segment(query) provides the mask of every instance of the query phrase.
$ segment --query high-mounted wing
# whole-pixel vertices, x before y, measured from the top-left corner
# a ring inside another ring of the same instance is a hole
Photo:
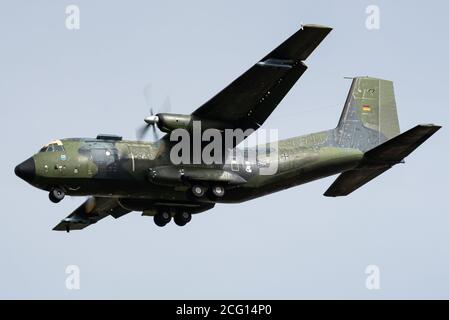
[[[108,198],[92,197],[88,199],[72,213],[52,229],[56,231],[61,231],[80,230],[100,220],[109,215],[113,216],[114,218],[118,218],[130,212],[129,210],[123,209],[115,198]]]
[[[228,128],[232,129],[239,128],[245,130],[250,128],[255,130],[260,127],[308,67],[303,62],[328,34],[333,29],[329,27],[316,25],[305,25],[294,34],[215,96],[191,114],[202,120],[208,120],[223,124],[223,127],[218,129]]]

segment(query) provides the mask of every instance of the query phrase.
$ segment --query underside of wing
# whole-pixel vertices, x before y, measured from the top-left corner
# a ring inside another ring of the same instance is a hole
[[[130,212],[129,210],[122,208],[116,198],[108,198],[92,197],[88,199],[72,213],[52,229],[56,231],[62,231],[79,230],[93,224],[109,215],[113,216],[114,218],[118,218]]]
[[[328,27],[313,25],[305,25],[298,31],[215,96],[191,114],[201,120],[210,120],[222,124],[222,128],[217,129],[231,128],[229,129],[239,128],[243,130],[250,129],[256,129],[260,127],[304,72],[307,68],[303,62],[327,35],[332,29]]]

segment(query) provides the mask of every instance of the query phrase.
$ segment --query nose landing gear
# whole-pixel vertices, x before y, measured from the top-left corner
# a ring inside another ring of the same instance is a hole
[[[61,188],[55,187],[56,188],[52,188],[49,193],[49,199],[54,203],[58,203],[62,200],[63,200],[65,196],[65,192]]]

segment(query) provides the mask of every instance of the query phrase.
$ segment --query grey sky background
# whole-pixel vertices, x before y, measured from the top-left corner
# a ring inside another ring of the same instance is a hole
[[[0,5],[0,94],[2,150],[0,160],[2,208],[0,240],[0,298],[152,298],[218,298],[449,298],[449,231],[447,147],[449,113],[446,95],[449,85],[448,41],[446,31],[448,4],[442,1],[246,1],[2,1]],[[117,220],[109,218],[80,232],[63,233],[51,231],[52,227],[77,207],[84,199],[66,199],[58,205],[50,203],[46,193],[31,187],[14,175],[14,166],[30,156],[53,138],[95,136],[99,133],[115,133],[130,139],[135,138],[135,129],[147,114],[142,91],[147,82],[153,84],[154,104],[161,104],[167,94],[171,97],[174,112],[189,114],[298,29],[301,22],[331,25],[334,29],[307,61],[309,68],[265,124],[264,128],[279,128],[280,139],[335,127],[351,83],[344,76],[370,75],[394,81],[401,129],[406,130],[419,123],[437,123],[444,127],[408,158],[406,165],[399,165],[348,197],[332,199],[321,196],[336,177],[328,178],[238,205],[217,205],[212,211],[194,216],[190,224],[182,229],[173,224],[163,228],[156,227],[151,218],[132,213]],[[81,30],[71,32],[65,28],[65,6],[77,4],[81,11]],[[365,288],[365,267],[371,264],[379,265],[381,289],[370,291]],[[374,3],[380,7],[380,30],[370,31],[365,28],[366,6]],[[71,264],[79,265],[81,272],[81,290],[67,290],[65,268]]]

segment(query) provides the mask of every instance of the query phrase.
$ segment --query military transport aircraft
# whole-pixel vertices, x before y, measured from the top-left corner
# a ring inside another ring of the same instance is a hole
[[[75,230],[82,229],[109,215],[118,218],[132,211],[139,211],[154,218],[155,225],[164,226],[172,220],[181,227],[191,220],[192,215],[213,208],[216,203],[238,203],[335,174],[341,173],[324,194],[329,197],[346,196],[398,163],[436,132],[440,126],[430,124],[420,125],[400,134],[392,81],[366,77],[354,77],[339,123],[332,129],[279,141],[275,150],[277,166],[276,174],[260,176],[259,171],[267,163],[258,159],[241,163],[232,159],[221,164],[173,164],[169,156],[173,143],[168,137],[173,130],[180,128],[191,130],[193,121],[201,121],[202,130],[215,129],[222,133],[225,129],[258,129],[265,121],[307,68],[304,62],[332,29],[327,26],[305,25],[299,30],[206,103],[189,115],[166,113],[152,114],[144,120],[154,131],[156,127],[167,134],[154,142],[126,141],[115,135],[99,135],[95,138],[75,138],[55,140],[42,147],[39,152],[16,167],[15,174],[35,187],[49,192],[50,200],[57,203],[66,196],[90,196],[81,206],[55,226],[53,230]]]

